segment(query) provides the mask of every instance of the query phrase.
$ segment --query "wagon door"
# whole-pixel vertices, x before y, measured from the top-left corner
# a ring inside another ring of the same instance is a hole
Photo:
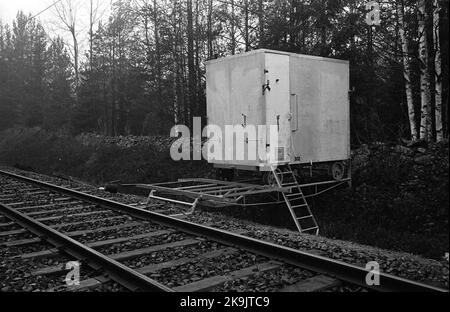
[[[209,124],[219,126],[223,133],[222,148],[224,156],[222,160],[210,160],[214,165],[228,167],[249,166],[256,167],[260,165],[257,156],[257,150],[253,147],[257,144],[256,135],[248,135],[254,127],[262,124],[262,110],[264,99],[261,93],[261,86],[263,82],[264,58],[264,53],[252,53],[213,61],[207,64],[207,92],[208,120]],[[233,131],[226,132],[227,127],[234,127]],[[242,133],[237,136],[236,132]]]
[[[258,143],[256,134],[257,126],[261,124],[261,120],[263,99],[261,93],[261,88],[262,78],[261,74],[264,64],[263,53],[255,53],[257,54],[246,55],[236,58],[228,63],[230,82],[230,119],[231,123],[227,124],[234,126],[236,131],[242,131],[243,135],[238,135],[234,134],[234,143],[232,147],[234,150],[233,160],[229,163],[239,166],[248,166],[255,167],[259,166],[259,161],[257,147]],[[229,151],[230,146],[224,148]],[[229,138],[228,133],[226,133],[227,138]]]
[[[299,55],[291,56],[291,103],[297,102],[298,113],[297,118],[298,130],[292,133],[294,149],[300,158],[300,163],[305,164],[321,162],[331,162],[345,160],[350,157],[350,133],[348,92],[349,88],[349,63],[344,61],[318,58]]]
[[[277,154],[278,158],[278,163],[282,163],[289,162],[290,148],[291,119],[290,108],[290,57],[286,54],[280,54],[267,52],[265,59],[265,83],[263,87],[263,91],[266,101],[266,123],[267,127],[276,126],[279,133]],[[270,144],[270,133],[268,133],[268,141]]]

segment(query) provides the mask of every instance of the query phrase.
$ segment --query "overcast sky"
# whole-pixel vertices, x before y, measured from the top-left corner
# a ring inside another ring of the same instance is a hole
[[[56,2],[56,0],[0,0],[0,18],[3,24],[8,24],[12,25],[12,22],[15,18],[18,11],[22,10],[26,15],[31,14],[33,17]],[[77,17],[78,41],[81,52],[85,46],[88,32],[89,14],[89,0],[72,0],[77,10]],[[52,38],[58,35],[63,37],[67,43],[71,44],[71,35],[63,28],[57,27],[61,24],[56,16],[54,6],[41,14],[37,18]],[[94,3],[99,3],[99,14],[98,18],[106,18],[108,15],[110,0],[95,0]]]
[[[38,13],[48,7],[52,2],[48,0],[0,0],[0,19],[5,23],[11,24],[12,20],[15,18],[17,11],[22,10],[27,14],[30,13],[34,15]],[[46,13],[41,16],[45,17],[49,12]]]
[[[0,19],[5,23],[11,24],[15,18],[18,11],[21,10],[27,15],[30,13],[34,16],[47,8],[56,2],[56,0],[0,0]],[[72,0],[74,5],[77,9],[77,14],[82,24],[88,18],[89,8],[89,0]],[[37,17],[45,25],[48,21],[54,20],[55,14],[55,8],[51,8]],[[94,0],[94,6],[98,5],[99,7],[98,11],[104,14],[107,14],[108,8],[111,0]]]

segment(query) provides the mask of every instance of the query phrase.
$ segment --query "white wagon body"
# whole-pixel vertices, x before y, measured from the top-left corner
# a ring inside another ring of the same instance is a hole
[[[342,161],[350,159],[350,134],[349,85],[349,63],[345,61],[267,50],[257,50],[251,52],[207,62],[207,105],[208,125],[218,125],[225,133],[225,126],[232,125],[245,128],[251,125],[275,126],[279,129],[278,158],[277,164],[305,164]],[[243,160],[223,158],[209,161],[220,168],[232,168],[250,170],[257,170],[274,164],[274,160],[267,160],[260,157],[252,158],[247,151]],[[269,132],[258,136],[256,145],[259,149],[268,152]],[[249,148],[253,148],[252,142],[246,138],[244,144]]]

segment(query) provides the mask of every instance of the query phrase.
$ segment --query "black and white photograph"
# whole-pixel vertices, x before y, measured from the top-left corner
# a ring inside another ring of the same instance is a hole
[[[0,0],[0,299],[16,295],[90,296],[96,299],[99,293],[135,295],[149,292],[145,299],[165,298],[159,311],[280,311],[284,302],[300,308],[302,300],[315,293],[359,294],[366,293],[449,293],[449,0]]]

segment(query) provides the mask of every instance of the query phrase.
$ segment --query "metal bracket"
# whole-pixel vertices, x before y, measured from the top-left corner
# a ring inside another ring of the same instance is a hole
[[[262,86],[262,94],[265,95],[266,91],[266,90],[270,92],[271,90],[270,84],[270,80],[267,80],[267,83]]]
[[[243,125],[242,123],[243,128],[246,128],[247,126],[247,115],[246,115],[242,113],[241,116],[242,114],[243,120]]]
[[[180,205],[191,206],[191,208],[188,212],[181,214],[185,216],[192,215],[197,207],[202,197],[203,196],[197,197],[193,203],[192,203],[175,200],[173,199],[160,197],[155,195],[156,190],[152,190],[149,195],[147,201],[146,205],[148,206],[150,204],[150,200],[153,199],[167,202]]]

